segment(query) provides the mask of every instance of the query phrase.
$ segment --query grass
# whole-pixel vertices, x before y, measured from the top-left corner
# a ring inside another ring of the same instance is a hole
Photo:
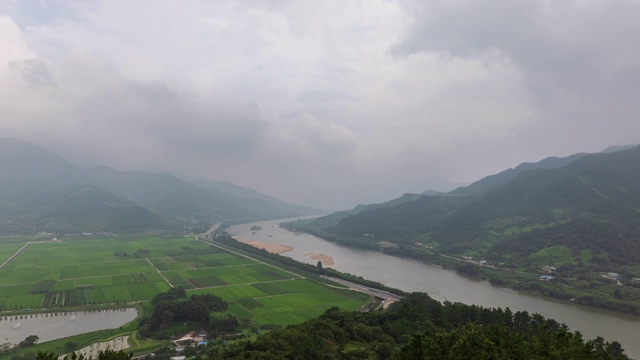
[[[574,257],[572,250],[568,246],[560,245],[549,247],[540,250],[535,253],[530,255],[530,259],[539,265],[544,266],[548,265],[558,267],[565,265],[576,265],[577,261]]]
[[[184,286],[190,294],[214,294],[231,303],[228,311],[240,319],[255,325],[286,325],[298,323],[317,316],[335,305],[346,310],[356,310],[369,301],[368,296],[346,290],[332,289],[281,269],[189,238],[170,239],[145,238],[141,239],[76,239],[53,242],[32,243],[0,271],[0,308],[5,310],[5,316],[30,307],[36,312],[68,310],[81,307],[110,307],[138,303],[139,308],[149,312],[148,300],[173,286]],[[101,331],[48,342],[19,352],[43,350],[64,353],[64,344],[71,340],[81,347],[97,341],[128,334],[134,335],[137,328],[137,321],[120,329]],[[0,257],[10,258],[24,243],[0,242]],[[153,349],[159,343],[133,339],[141,349]]]

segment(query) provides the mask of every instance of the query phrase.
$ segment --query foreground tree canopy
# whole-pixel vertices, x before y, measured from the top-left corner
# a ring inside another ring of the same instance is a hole
[[[318,318],[296,325],[274,330],[256,339],[225,344],[221,341],[211,342],[199,352],[202,359],[390,359],[399,360],[454,359],[503,360],[514,359],[537,360],[555,359],[560,360],[628,360],[619,343],[615,342],[610,343],[601,338],[586,341],[579,332],[571,332],[567,326],[537,314],[499,309],[490,309],[449,302],[441,303],[422,293],[413,293],[381,312],[346,312],[333,307]],[[128,360],[132,356],[123,352],[108,351],[100,354],[97,360]],[[163,299],[155,304],[177,301],[184,305],[191,301],[199,302],[204,300],[198,297],[187,299],[180,295],[173,299]],[[36,360],[52,360],[57,358],[51,353],[38,353]],[[212,312],[211,317],[222,323],[226,321],[226,314]],[[89,360],[73,355],[67,360]],[[218,302],[208,298],[207,303],[212,304]]]
[[[541,359],[627,359],[618,342],[608,343],[601,338],[585,341],[579,333],[570,332],[566,326],[537,314],[531,315],[526,312],[513,313],[509,310],[493,309],[436,301],[421,293],[415,293],[392,305],[387,311],[374,313],[343,312],[333,307],[320,317],[301,324],[273,331],[255,341],[248,341],[225,346],[211,347],[206,355],[210,358],[239,359],[390,359]]]

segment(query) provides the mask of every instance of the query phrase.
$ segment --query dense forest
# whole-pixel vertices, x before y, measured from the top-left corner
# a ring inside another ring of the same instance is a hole
[[[303,323],[273,330],[260,336],[228,342],[220,341],[223,332],[210,336],[214,340],[195,350],[194,355],[197,359],[381,359],[411,360],[432,359],[526,359],[590,360],[628,359],[619,343],[606,341],[601,338],[586,340],[577,332],[572,332],[565,325],[538,315],[525,312],[513,312],[508,309],[493,309],[448,302],[441,303],[422,293],[412,293],[402,300],[391,304],[386,310],[370,312],[346,312],[334,307],[329,309],[321,316]],[[155,302],[155,309],[176,301],[188,308],[187,302],[201,300],[181,297],[179,289],[158,297]],[[102,354],[97,360],[128,360],[132,354],[109,351]],[[165,359],[175,354],[167,349],[156,351],[155,359]],[[35,360],[46,360],[58,358],[53,353],[38,353]]]
[[[239,322],[233,315],[223,312],[227,310],[229,304],[215,295],[207,294],[187,296],[186,291],[179,287],[170,289],[166,292],[155,295],[152,300],[153,311],[149,317],[142,320],[140,324],[140,335],[160,339],[170,337],[176,331],[172,324],[190,322],[202,329],[209,331],[211,337],[234,331],[239,326]]]
[[[275,330],[253,341],[245,341],[207,348],[205,355],[209,358],[242,359],[502,359],[627,359],[618,342],[609,343],[602,339],[586,340],[578,333],[571,332],[566,326],[538,315],[499,309],[492,309],[447,302],[443,304],[421,293],[413,293],[403,300],[393,304],[385,311],[368,313],[358,312],[343,312],[336,308],[329,309],[324,315],[299,325]]]
[[[565,300],[632,313],[640,313],[640,294],[634,289],[640,277],[640,222],[640,146],[617,151],[597,154],[578,154],[562,159],[552,158],[533,164],[523,164],[446,194],[413,197],[408,195],[391,202],[372,206],[360,206],[350,211],[336,213],[320,218],[295,221],[282,225],[290,230],[306,232],[322,238],[349,246],[382,251],[389,254],[432,262],[520,290],[533,291]],[[537,278],[542,275],[550,275],[554,281],[542,283]],[[608,273],[617,274],[610,278],[603,278]],[[491,267],[480,268],[481,263]]]
[[[612,266],[625,265],[640,260],[640,222],[637,215],[640,208],[640,147],[630,149],[611,153],[584,155],[566,158],[570,160],[543,163],[564,166],[553,168],[539,168],[532,165],[524,168],[529,170],[518,173],[510,172],[500,177],[504,182],[495,179],[478,181],[484,186],[472,184],[468,192],[459,189],[449,194],[413,197],[406,195],[399,199],[383,204],[359,207],[351,211],[341,212],[315,219],[290,223],[287,227],[312,233],[331,240],[362,247],[380,248],[380,242],[391,242],[400,245],[414,245],[417,241],[444,253],[455,255],[474,255],[500,262],[517,262],[520,267],[541,266],[532,255],[551,246],[564,245],[570,248],[574,261],[581,266]]]

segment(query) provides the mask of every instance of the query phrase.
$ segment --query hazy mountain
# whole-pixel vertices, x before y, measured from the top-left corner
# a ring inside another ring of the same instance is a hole
[[[506,183],[514,178],[521,173],[529,170],[546,169],[553,169],[561,167],[571,163],[589,154],[585,153],[579,153],[564,157],[549,157],[535,163],[524,162],[514,168],[505,170],[497,174],[491,175],[475,182],[468,186],[461,187],[454,190],[450,193],[457,195],[477,195],[494,186]],[[612,146],[605,149],[600,153],[609,153],[632,149],[638,145],[626,145],[624,146]]]
[[[431,192],[438,192],[442,193],[449,192],[457,188],[467,186],[470,184],[468,183],[459,183],[453,182],[438,176],[432,176],[425,179],[415,186],[416,189],[410,189],[414,192],[420,193]]]
[[[19,232],[30,233],[37,231],[62,232],[75,232],[182,227],[205,227],[214,222],[237,222],[288,217],[309,214],[293,205],[280,202],[252,190],[244,188],[246,196],[238,197],[213,188],[202,187],[169,175],[136,171],[124,172],[101,166],[86,168],[75,165],[61,157],[35,145],[18,140],[2,138],[0,142],[0,215],[0,232],[7,234]],[[234,189],[229,182],[227,189]]]
[[[100,188],[84,184],[75,178],[81,168],[52,153],[32,144],[12,139],[1,138],[0,144],[0,229],[2,234],[19,233],[31,233],[40,231],[55,232],[84,232],[165,227],[165,223],[163,219],[133,202],[118,197]]]
[[[600,152],[603,153],[607,153],[620,151],[627,150],[631,149],[639,145],[624,145],[622,146],[612,146],[608,147],[602,151]]]
[[[40,189],[44,190],[50,187],[64,186],[71,179],[73,175],[79,168],[61,157],[32,144],[9,138],[0,138],[0,183],[0,198],[6,196],[15,195],[25,189]]]
[[[561,167],[570,163],[587,155],[586,153],[580,153],[565,157],[560,158],[556,157],[549,157],[535,163],[530,163],[526,162],[520,164],[514,168],[505,170],[497,174],[491,175],[475,182],[468,186],[455,189],[450,193],[456,195],[477,195],[497,185],[505,184],[513,179],[518,175],[526,171],[541,169],[553,169]]]
[[[518,167],[517,174],[512,169],[502,173],[503,178],[493,177],[495,184],[490,187],[488,181],[483,184],[486,188],[481,192],[471,191],[472,197],[459,194],[423,197],[392,206],[345,216],[334,225],[325,227],[325,234],[343,239],[351,238],[354,242],[363,240],[364,234],[369,234],[369,243],[384,240],[410,244],[414,241],[427,241],[450,253],[461,253],[471,250],[488,258],[515,261],[530,262],[534,253],[555,246],[567,246],[580,259],[589,262],[617,264],[640,261],[640,220],[638,213],[640,206],[640,146],[625,150],[596,154],[579,154],[565,158],[549,158],[538,164],[524,164]]]
[[[263,194],[253,189],[237,185],[231,182],[224,180],[210,180],[192,177],[179,176],[189,182],[207,189],[221,192],[225,194],[230,195],[238,199],[244,199],[255,204],[263,203],[268,206],[276,208],[289,213],[293,216],[299,216],[314,215],[322,213],[322,211],[314,208],[288,203],[268,195]]]
[[[392,208],[402,204],[422,198],[429,197],[421,194],[412,194],[406,193],[400,197],[383,203],[365,205],[363,204],[358,205],[352,209],[348,210],[335,212],[324,216],[310,219],[298,220],[296,224],[305,224],[305,227],[309,227],[317,231],[330,227],[332,227],[340,223],[343,219],[366,212],[368,212],[379,209]]]

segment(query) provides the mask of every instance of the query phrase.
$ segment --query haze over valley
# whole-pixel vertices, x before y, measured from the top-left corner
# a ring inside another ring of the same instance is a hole
[[[473,356],[495,359],[640,359],[640,347],[632,336],[640,331],[640,47],[640,2],[633,0],[514,0],[186,1],[39,0],[0,2],[0,339],[0,360],[49,360],[74,351],[78,360],[129,360],[133,355],[149,359],[458,359]]]
[[[31,142],[83,166],[103,165],[121,171],[165,172],[215,180],[227,180],[292,203],[328,210],[346,209],[362,203],[381,202],[415,190],[426,179],[437,176],[454,183],[467,183],[525,162],[536,162],[545,157],[598,152],[611,145],[638,144],[638,63],[640,59],[636,38],[638,5],[635,1],[544,1],[384,1],[326,2],[312,5],[293,1],[176,3],[149,1],[136,2],[86,1],[1,2],[0,11],[0,135]]]

